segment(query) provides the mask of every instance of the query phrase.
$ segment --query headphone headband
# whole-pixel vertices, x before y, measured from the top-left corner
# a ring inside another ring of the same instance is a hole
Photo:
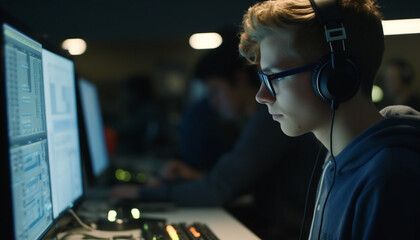
[[[324,29],[325,39],[330,49],[330,55],[320,59],[312,74],[312,83],[314,90],[319,97],[323,100],[330,103],[332,108],[336,108],[339,103],[346,101],[353,97],[356,93],[359,87],[360,83],[357,66],[353,62],[346,53],[346,48],[345,41],[347,38],[346,30],[343,24],[344,16],[337,0],[309,0],[315,12],[315,15],[318,21]]]
[[[311,4],[315,11],[318,21],[323,25],[324,25],[331,21],[342,21],[343,19],[343,15],[337,1],[333,0],[310,0]]]
[[[334,61],[334,53],[346,51],[345,42],[347,38],[346,32],[343,23],[342,23],[344,18],[341,9],[338,4],[337,0],[310,0],[311,4],[314,9],[317,18],[319,23],[324,27],[324,31],[326,40],[330,47],[331,54]],[[337,44],[339,40],[342,44]],[[335,64],[333,61],[333,68]]]

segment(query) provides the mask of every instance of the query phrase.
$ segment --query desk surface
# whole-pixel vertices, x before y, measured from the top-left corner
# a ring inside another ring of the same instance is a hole
[[[155,212],[150,211],[142,212],[142,216],[147,217],[154,217],[166,219],[168,223],[178,223],[182,222],[189,223],[198,222],[205,223],[215,234],[221,240],[235,240],[239,239],[244,240],[250,240],[259,239],[258,237],[224,209],[219,207],[178,207],[173,209]],[[99,217],[106,217],[106,213],[108,209],[106,201],[93,200],[91,201],[85,201],[81,210],[87,210],[89,213],[83,217],[85,217],[89,215]],[[78,213],[83,215],[83,211]]]
[[[187,222],[185,223],[201,222],[206,224],[215,234],[219,239],[224,240],[235,240],[239,239],[244,240],[250,240],[259,239],[255,234],[248,229],[241,223],[228,213],[224,209],[215,207],[217,208],[178,208],[174,210],[163,212],[154,213],[150,212],[144,213],[143,216],[148,217],[154,217],[167,218],[168,223]]]

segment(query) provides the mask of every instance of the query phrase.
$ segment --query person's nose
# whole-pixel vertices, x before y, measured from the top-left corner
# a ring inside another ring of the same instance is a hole
[[[268,90],[264,83],[261,83],[260,87],[256,95],[256,101],[261,104],[265,104],[274,103],[274,102],[276,99],[276,98],[272,96],[270,92]]]

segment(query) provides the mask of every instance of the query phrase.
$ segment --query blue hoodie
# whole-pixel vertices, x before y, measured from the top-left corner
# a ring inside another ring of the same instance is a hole
[[[336,157],[335,163],[330,159],[324,163],[323,170],[319,185],[312,226],[309,239],[381,239],[420,239],[420,113],[402,106],[398,106],[381,111],[387,118],[377,123],[364,131],[350,142],[342,152]]]

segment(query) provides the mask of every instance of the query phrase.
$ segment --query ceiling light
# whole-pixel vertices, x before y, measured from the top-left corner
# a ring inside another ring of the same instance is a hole
[[[209,33],[197,33],[192,35],[189,39],[189,43],[192,48],[197,49],[213,49],[218,47],[222,44],[223,40],[220,34],[213,32]]]
[[[410,19],[390,20],[383,20],[382,23],[384,34],[385,35],[396,35],[409,34],[413,34],[420,33],[420,18],[416,18],[414,19]]]
[[[68,39],[64,40],[62,44],[62,48],[66,50],[72,55],[79,55],[83,54],[86,50],[87,46],[85,41],[83,39],[77,38],[71,38],[73,39]]]

